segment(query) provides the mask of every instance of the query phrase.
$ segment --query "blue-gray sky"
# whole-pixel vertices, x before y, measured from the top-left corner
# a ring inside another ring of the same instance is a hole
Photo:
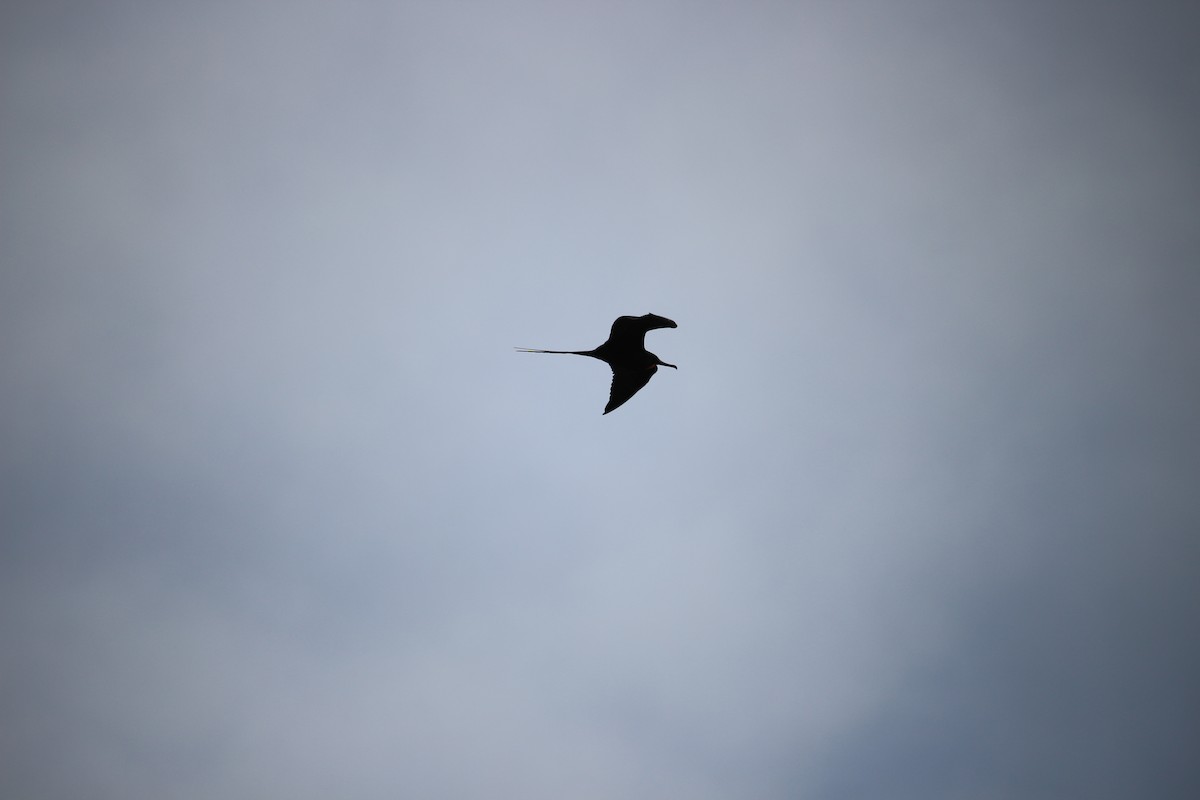
[[[126,3],[7,3],[0,23],[0,795],[25,798],[869,798],[1192,798],[1198,793],[1200,486],[1200,82],[1193,16],[1182,3],[1042,2]],[[512,346],[576,349],[598,345],[615,316],[652,312],[677,320],[647,345],[671,364],[625,407],[602,417],[609,376],[599,361],[513,353]]]

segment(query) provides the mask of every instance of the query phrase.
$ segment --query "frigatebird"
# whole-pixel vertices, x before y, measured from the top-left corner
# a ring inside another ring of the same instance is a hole
[[[662,328],[677,328],[677,323],[664,317],[649,313],[642,316],[621,316],[614,321],[609,338],[597,348],[587,351],[568,351],[516,348],[520,352],[581,355],[596,358],[607,363],[613,371],[610,397],[603,414],[607,414],[623,404],[648,383],[660,365],[676,369],[675,365],[661,361],[656,355],[647,351],[644,345],[644,335],[650,330]]]

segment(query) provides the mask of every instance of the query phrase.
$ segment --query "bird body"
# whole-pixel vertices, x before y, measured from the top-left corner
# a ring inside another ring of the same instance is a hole
[[[619,407],[645,386],[657,371],[658,365],[677,369],[676,365],[668,364],[644,348],[645,333],[652,329],[678,327],[674,321],[654,314],[647,314],[639,317],[623,316],[614,321],[608,340],[593,350],[585,351],[565,351],[516,348],[521,352],[582,355],[599,359],[607,363],[612,370],[613,376],[609,401],[603,413],[607,414]]]

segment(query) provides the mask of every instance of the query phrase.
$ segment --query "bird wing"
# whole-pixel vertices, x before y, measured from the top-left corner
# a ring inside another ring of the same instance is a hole
[[[641,316],[623,316],[616,319],[611,327],[610,336],[610,341],[626,340],[630,341],[643,342],[645,333],[651,330],[659,328],[673,328],[678,327],[674,321],[651,313]]]
[[[611,327],[609,341],[613,341],[630,338],[640,341],[646,330],[641,324],[641,318],[633,316],[621,316],[614,321]]]
[[[657,370],[657,366],[651,364],[647,368],[613,370],[613,377],[610,392],[610,398],[603,413],[606,414],[614,410],[627,401],[643,387],[647,384]]]

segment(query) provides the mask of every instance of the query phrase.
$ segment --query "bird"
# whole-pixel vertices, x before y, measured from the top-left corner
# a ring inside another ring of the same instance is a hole
[[[514,348],[519,352],[580,355],[592,357],[607,362],[613,373],[609,399],[602,415],[606,415],[622,405],[647,384],[660,365],[678,370],[676,365],[666,363],[645,349],[644,338],[648,331],[661,328],[676,328],[677,324],[670,319],[651,313],[640,316],[621,316],[614,321],[608,339],[595,349],[587,351],[566,351],[520,348]]]

